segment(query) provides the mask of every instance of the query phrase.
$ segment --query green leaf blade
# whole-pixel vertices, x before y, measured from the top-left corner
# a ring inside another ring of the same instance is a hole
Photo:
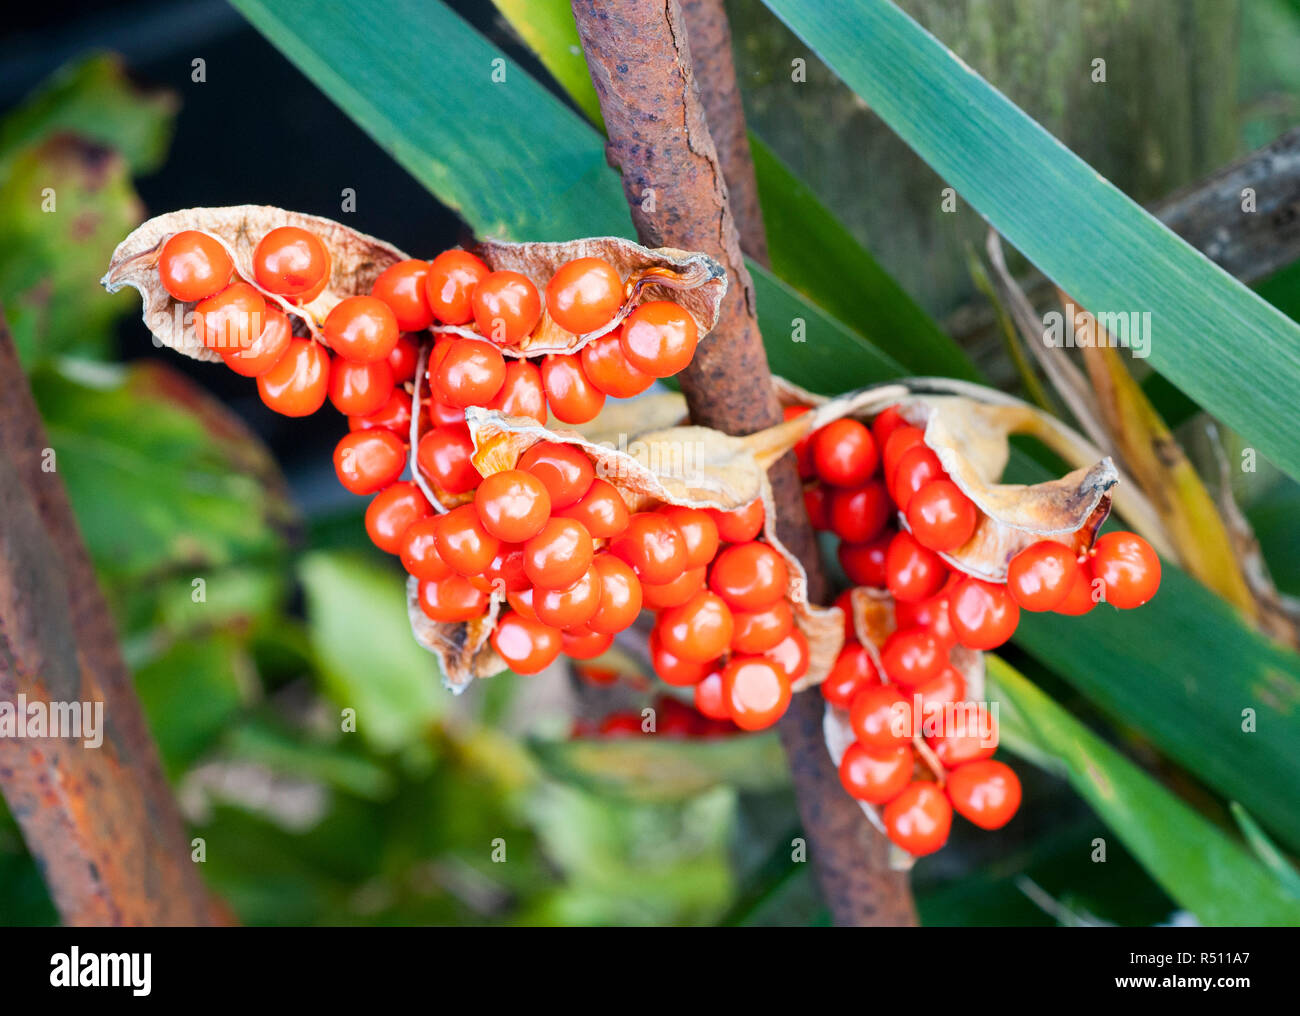
[[[1183,391],[1249,439],[1266,456],[1292,476],[1300,476],[1300,443],[1295,437],[1294,393],[1300,389],[1300,328],[1184,242],[1088,166],[888,0],[765,0],[766,4],[838,74],[903,139],[1030,260],[1076,300],[1093,312],[1152,312],[1151,363]]]
[[[1163,889],[1206,924],[1230,926],[1254,925],[1293,926],[1300,921],[1300,903],[1285,897],[1277,880],[1248,852],[1106,744],[1001,659],[989,655],[989,698],[1014,713],[1010,720],[1035,740],[1040,750],[1059,757],[1066,766],[1069,782],[1118,836]]]
[[[461,215],[479,235],[525,240],[567,239],[577,235],[633,235],[630,216],[616,178],[610,173],[600,136],[442,3],[405,0],[324,8],[285,0],[235,0],[234,5],[311,79],[420,182]],[[587,233],[573,232],[574,223],[586,223]]]

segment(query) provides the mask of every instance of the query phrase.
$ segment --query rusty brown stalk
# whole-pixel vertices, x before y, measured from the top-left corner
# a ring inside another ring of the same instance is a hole
[[[63,922],[74,925],[198,925],[215,923],[220,919],[199,878],[182,823],[117,642],[113,621],[95,576],[57,467],[48,470],[48,439],[6,325],[0,317],[0,702],[63,702],[102,703],[102,745],[88,748],[82,739],[0,737],[0,789],[42,871]]]
[[[747,148],[743,159],[732,145],[733,178],[728,177],[708,125],[712,118],[728,125],[728,137],[745,134],[733,72],[721,58],[707,60],[710,101],[703,100],[693,69],[693,55],[729,38],[719,3],[690,3],[704,39],[690,43],[692,31],[677,0],[652,5],[639,0],[572,0],[573,10],[608,135],[607,156],[619,171],[640,241],[650,247],[669,246],[708,253],[727,268],[729,287],[719,322],[679,378],[693,421],[732,434],[749,434],[782,421],[755,313],[755,298],[729,196],[730,184],[752,204],[746,230],[761,229]],[[841,787],[824,745],[820,695],[798,694],[778,727],[791,765],[801,817],[820,884],[837,925],[913,925],[917,919],[905,876],[888,868],[888,846]],[[799,557],[808,572],[810,596],[823,602],[829,591],[806,513],[793,457],[787,454],[770,469],[781,540]]]

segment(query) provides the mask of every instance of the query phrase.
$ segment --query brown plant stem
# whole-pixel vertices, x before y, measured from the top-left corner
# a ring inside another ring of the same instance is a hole
[[[727,185],[694,75],[687,26],[677,0],[654,5],[636,0],[572,0],[573,10],[607,130],[609,162],[619,170],[639,238],[647,246],[670,246],[709,253],[727,268],[729,285],[719,322],[679,378],[693,421],[732,434],[749,434],[782,420],[755,314],[755,296],[728,199]],[[887,868],[888,843],[875,833],[854,801],[844,793],[824,746],[820,695],[798,694],[778,727],[791,765],[802,821],[819,881],[835,922],[842,925],[895,925],[916,923],[906,877]],[[825,603],[828,587],[802,501],[801,486],[792,455],[786,455],[770,469],[780,536],[808,570],[810,596]]]
[[[82,739],[0,737],[0,788],[40,866],[63,922],[75,925],[191,925],[216,923],[218,919],[194,864],[181,820],[118,646],[113,621],[98,585],[54,459],[48,458],[49,443],[7,328],[0,317],[0,702],[69,702],[102,703],[102,745],[87,748]]]
[[[749,137],[733,58],[730,26],[722,0],[680,0],[681,10],[686,24],[692,67],[706,115],[707,122],[727,187],[731,212],[739,235],[742,251],[763,265],[770,265],[768,249]]]

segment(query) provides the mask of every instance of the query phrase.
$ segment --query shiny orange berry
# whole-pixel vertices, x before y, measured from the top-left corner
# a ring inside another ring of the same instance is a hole
[[[710,588],[737,610],[747,611],[762,610],[785,597],[788,585],[788,568],[784,559],[768,544],[757,541],[731,545],[718,554],[711,567],[709,577]]]
[[[700,662],[682,657],[664,647],[656,632],[652,631],[649,641],[649,647],[652,666],[657,676],[666,683],[674,686],[683,687],[696,685],[706,677],[714,669],[711,661]]]
[[[528,417],[544,425],[547,423],[547,403],[540,370],[534,364],[522,359],[511,359],[506,362],[504,380],[499,392],[488,404],[488,408],[513,416]]]
[[[850,643],[843,648],[826,678],[819,687],[826,701],[837,708],[847,710],[858,692],[867,687],[881,684],[875,663],[867,649],[859,643]]]
[[[832,488],[829,493],[827,507],[827,520],[832,531],[844,541],[857,544],[868,542],[877,538],[885,529],[895,509],[884,486],[879,480],[871,480],[861,486]]]
[[[444,252],[432,260],[425,282],[425,293],[431,310],[437,320],[449,325],[466,325],[473,319],[472,295],[478,283],[491,272],[480,259],[466,251],[456,249]]]
[[[307,338],[293,338],[274,367],[257,377],[258,392],[263,402],[274,411],[289,417],[300,417],[312,414],[323,405],[329,389],[330,361],[327,352],[317,343]]]
[[[886,553],[885,564],[887,588],[897,600],[908,602],[923,600],[937,593],[944,583],[948,573],[947,567],[935,552],[921,546],[910,533],[898,532],[892,539]]]
[[[552,517],[544,526],[540,532],[524,544],[524,567],[526,573],[535,586],[545,589],[561,589],[571,586],[585,574],[592,563],[594,552],[590,535],[582,524],[570,519]]]
[[[731,715],[729,705],[720,671],[703,666],[703,675],[690,684],[694,684],[694,694],[693,699],[696,710],[709,719],[721,721],[730,721]]]
[[[196,302],[215,295],[226,287],[234,270],[233,261],[220,242],[208,234],[193,230],[185,230],[172,235],[164,244],[158,258],[158,267],[161,283],[170,295],[181,302]]]
[[[352,493],[362,495],[374,493],[395,481],[405,469],[407,458],[406,445],[394,434],[385,430],[363,430],[351,432],[344,436],[336,446],[333,457],[336,472],[342,485]]]
[[[1053,610],[1063,602],[1078,578],[1081,569],[1075,554],[1069,547],[1055,541],[1043,540],[1026,547],[1012,558],[1008,566],[1007,587],[1018,604],[1024,609],[1036,612]]]
[[[879,461],[877,449],[869,429],[856,420],[841,418],[831,422],[819,430],[812,444],[813,465],[823,481],[834,486],[847,487],[858,487],[866,483],[874,472]]]
[[[535,475],[519,469],[512,469],[493,474],[483,479],[476,492],[474,505],[485,529],[500,540],[513,543],[521,543],[538,534],[550,516],[551,506],[549,494],[545,486]]]
[[[418,588],[418,599],[421,610],[431,620],[448,623],[468,621],[483,616],[488,608],[488,595],[474,586],[463,576],[453,574],[443,579],[420,581]]]
[[[329,382],[329,397],[334,406],[342,413],[349,416],[364,416],[377,411],[387,403],[394,389],[392,370],[386,360],[368,363],[360,363],[336,356],[331,363]]]
[[[743,543],[756,539],[763,531],[765,519],[765,509],[761,499],[757,499],[744,506],[730,511],[724,511],[712,508],[705,509],[714,520],[717,526],[720,540],[726,543]]]
[[[952,808],[947,798],[935,783],[928,782],[913,782],[906,787],[884,807],[883,819],[887,834],[892,842],[914,856],[925,856],[938,850],[947,842],[952,820]]]
[[[748,612],[733,612],[735,628],[731,644],[731,651],[748,654],[759,654],[777,647],[790,633],[794,627],[793,613],[789,604],[784,598],[766,608]]]
[[[936,454],[926,446],[918,444],[904,453],[895,468],[889,487],[890,495],[901,510],[906,513],[914,494],[932,481],[944,479],[946,475]]]
[[[267,306],[261,333],[246,346],[236,347],[222,347],[217,350],[226,365],[237,374],[246,377],[257,377],[271,369],[286,351],[293,336],[290,322],[287,316],[278,308]]]
[[[1010,767],[996,760],[982,760],[968,763],[955,768],[948,774],[946,788],[949,799],[957,812],[979,827],[988,830],[1000,829],[1013,817],[1021,802],[1022,791],[1019,779]]]
[[[622,534],[628,527],[630,516],[626,503],[616,488],[606,480],[595,479],[585,494],[575,503],[557,512],[559,516],[579,521],[586,527],[594,539],[611,539]]]
[[[600,606],[602,587],[601,575],[592,564],[579,579],[569,586],[560,589],[535,587],[533,599],[533,608],[538,619],[557,628],[567,628],[588,625]]]
[[[916,627],[896,630],[886,640],[881,650],[881,664],[886,676],[895,684],[910,687],[924,683],[938,676],[948,664],[948,654],[933,633],[925,628]]]
[[[765,657],[737,655],[733,657],[722,670],[723,693],[730,717],[741,729],[751,731],[765,729],[773,724],[785,713],[791,698],[791,680],[780,667]]]
[[[476,339],[455,339],[449,345],[431,375],[436,396],[440,402],[463,409],[470,406],[487,406],[505,383],[506,371],[505,362],[499,350],[487,342]]]
[[[809,646],[806,635],[795,625],[781,641],[760,655],[776,664],[786,675],[792,683],[801,679],[808,670],[810,661]]]
[[[712,562],[718,550],[719,540],[717,525],[712,516],[702,510],[683,506],[667,505],[658,510],[660,514],[674,524],[682,536],[686,552],[685,567],[693,569],[706,566]]]
[[[906,514],[911,531],[921,545],[935,551],[950,552],[964,545],[974,533],[979,513],[973,502],[951,480],[937,479],[924,484],[910,499]]]
[[[195,333],[206,347],[218,352],[248,349],[261,334],[268,320],[266,300],[254,287],[242,282],[236,282],[216,294],[201,301],[195,307],[193,317]]]
[[[414,338],[407,334],[401,334],[397,342],[387,358],[389,364],[393,371],[395,385],[400,385],[413,380],[418,362],[419,347]]]
[[[659,378],[669,377],[678,373],[691,362],[698,340],[698,327],[690,313],[678,305],[669,301],[650,301],[639,306],[625,319],[620,337],[621,346],[628,363],[640,370]]]
[[[1018,624],[1020,609],[1005,585],[967,577],[954,587],[950,596],[949,612],[953,629],[961,645],[971,649],[990,650],[999,647],[1011,638]]]
[[[487,569],[500,549],[500,540],[486,529],[473,504],[466,504],[453,509],[441,517],[435,536],[435,544],[440,557],[453,571],[466,576],[479,576]]]
[[[663,584],[642,583],[643,600],[644,606],[649,609],[658,610],[678,606],[686,602],[705,587],[706,569],[701,567],[684,571],[678,577]]]
[[[475,324],[480,334],[499,346],[514,345],[529,335],[540,319],[542,310],[541,298],[535,285],[527,276],[515,271],[494,271],[480,280],[474,290],[471,300]]]
[[[602,552],[594,556],[592,566],[597,573],[601,590],[600,604],[595,614],[587,623],[587,627],[599,633],[615,634],[629,627],[635,620],[642,607],[643,597],[641,584],[630,567],[624,562],[608,553]]]
[[[595,476],[594,466],[585,452],[577,446],[558,442],[540,442],[528,448],[518,460],[517,467],[533,473],[545,484],[549,492],[553,511],[560,511],[578,502],[592,486]]]
[[[426,282],[430,266],[428,261],[410,259],[394,263],[382,272],[372,285],[371,295],[383,301],[392,312],[400,329],[407,332],[422,331],[431,325],[433,318],[426,291]]]
[[[399,326],[393,312],[385,302],[373,296],[350,296],[338,303],[327,315],[322,329],[326,342],[336,354],[356,363],[372,363],[385,361],[396,346],[400,336]]]
[[[840,762],[839,771],[841,782],[847,792],[855,798],[873,804],[884,804],[898,795],[910,782],[913,769],[913,753],[910,746],[902,744],[886,748],[867,748],[856,742],[848,746]]]
[[[610,551],[631,566],[644,583],[661,584],[674,580],[686,566],[685,540],[679,530],[668,518],[657,512],[641,512],[631,516],[625,532],[610,542]]]
[[[259,286],[268,291],[282,296],[298,298],[306,302],[325,287],[331,267],[331,256],[323,241],[313,233],[297,227],[286,226],[272,229],[258,243],[253,256],[254,276]]]
[[[665,610],[660,613],[655,630],[662,646],[674,655],[698,662],[705,662],[715,659],[728,649],[734,632],[734,621],[727,605],[721,598],[707,591],[701,591],[683,605]]]
[[[562,642],[559,630],[511,611],[500,619],[491,637],[491,645],[514,672],[523,675],[534,674],[542,670],[557,658],[562,648]]]
[[[579,357],[567,354],[553,354],[545,357],[541,369],[541,379],[551,413],[562,422],[572,424],[585,423],[595,418],[603,406],[606,398],[605,393],[592,385],[584,371]]]
[[[643,392],[654,383],[656,377],[633,366],[623,353],[619,337],[612,334],[595,339],[583,347],[580,354],[583,369],[590,382],[597,390],[615,398],[629,398]]]
[[[473,443],[465,427],[461,425],[453,427],[435,427],[423,435],[417,447],[417,466],[428,480],[443,491],[450,494],[462,494],[474,489],[480,483],[482,478],[471,462]]]
[[[596,632],[586,627],[578,627],[561,631],[563,653],[571,658],[578,660],[590,660],[608,651],[613,642],[613,635]]]
[[[548,312],[557,325],[569,332],[580,335],[595,331],[608,325],[613,319],[622,305],[624,288],[618,272],[609,262],[597,257],[584,257],[567,262],[559,267],[549,281],[546,290],[546,303]]]
[[[375,546],[387,553],[397,555],[401,554],[403,538],[408,527],[417,521],[433,515],[433,509],[416,484],[408,481],[399,481],[379,492],[371,501],[367,509],[365,519],[367,532]]]
[[[913,723],[911,701],[892,685],[867,685],[859,690],[850,703],[850,724],[858,741],[868,747],[885,748],[910,742],[913,734]]]
[[[1158,589],[1161,577],[1161,567],[1158,555],[1146,540],[1132,532],[1111,532],[1103,535],[1095,542],[1089,553],[1092,577],[1102,580],[1106,602],[1120,609],[1136,608],[1148,602]]]
[[[433,515],[417,520],[408,526],[402,537],[400,556],[403,566],[408,573],[421,580],[439,580],[454,574],[451,568],[442,560],[437,551],[436,542],[437,528],[442,516]]]

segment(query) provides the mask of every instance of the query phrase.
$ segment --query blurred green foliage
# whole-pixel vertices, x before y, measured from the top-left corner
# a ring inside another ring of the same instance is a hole
[[[410,639],[400,570],[365,541],[360,508],[301,516],[268,449],[224,406],[161,360],[112,364],[116,322],[139,307],[133,293],[107,297],[97,284],[116,244],[144,214],[130,179],[163,163],[177,109],[175,96],[137,90],[114,57],[96,56],[65,69],[0,124],[0,295],[92,555],[114,609],[136,685],[188,823],[207,843],[202,875],[240,921],[255,924],[817,924],[828,920],[807,863],[791,863],[800,832],[780,746],[773,735],[693,742],[658,739],[568,741],[571,712],[627,708],[630,692],[503,675],[456,697],[441,687],[433,661]],[[1132,855],[1112,841],[1106,865],[1094,864],[1081,847],[1107,832],[1057,776],[1022,770],[1033,809],[995,838],[959,827],[949,848],[913,878],[923,919],[933,924],[1148,924],[1169,920],[1184,898],[1149,875],[1167,855],[1138,814]],[[0,924],[49,924],[57,917],[11,818],[0,809]],[[1103,744],[1022,679],[1021,695],[1104,771],[1130,778],[1154,809],[1198,829],[1209,824]],[[797,251],[811,220],[819,236],[844,232],[797,178],[760,157],[779,234]],[[777,322],[797,318],[818,278],[803,258],[764,281],[764,312]],[[1265,546],[1294,574],[1292,483],[1256,505]],[[837,338],[786,353],[789,367],[825,373],[852,333],[828,313],[823,320]],[[1247,842],[1273,873],[1290,870],[1266,834],[1240,811]],[[1074,712],[1088,713],[1089,704],[1027,659],[1014,660]],[[1025,735],[1019,749],[1055,772],[1059,755]],[[838,260],[862,268],[869,257],[844,234]],[[871,308],[850,302],[828,308],[855,325]],[[574,126],[600,175],[599,138]],[[1241,849],[1214,841],[1234,865],[1253,868]],[[862,345],[855,370],[877,369],[877,353]],[[463,52],[491,52],[474,35]]]
[[[0,125],[0,301],[18,344],[89,549],[115,612],[136,686],[186,818],[207,844],[203,875],[240,921],[257,924],[709,923],[732,905],[739,792],[728,780],[784,786],[784,764],[773,737],[683,746],[683,758],[646,801],[643,788],[600,780],[582,759],[559,762],[570,745],[539,739],[532,723],[500,724],[529,688],[508,674],[458,700],[441,687],[433,660],[410,637],[401,571],[366,544],[360,510],[302,520],[271,454],[235,415],[161,359],[112,364],[116,321],[139,308],[135,293],[108,297],[98,285],[114,247],[144,215],[130,177],[163,161],[177,104],[172,95],[141,92],[127,81],[117,59],[100,55],[64,70]],[[58,919],[12,819],[0,811],[0,924],[47,924]],[[611,742],[597,763],[617,771],[620,746]],[[41,211],[45,187],[54,188],[54,204]],[[550,732],[568,724],[566,716],[551,716]]]

